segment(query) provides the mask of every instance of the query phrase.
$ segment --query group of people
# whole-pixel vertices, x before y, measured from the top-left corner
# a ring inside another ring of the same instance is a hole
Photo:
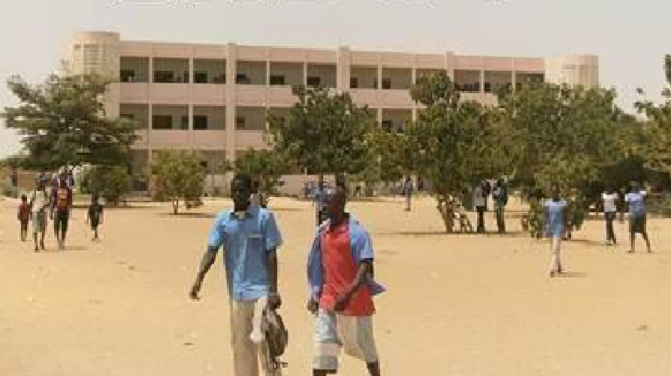
[[[505,208],[508,203],[508,189],[503,179],[498,179],[493,188],[489,180],[483,180],[473,189],[473,205],[477,213],[477,223],[476,232],[481,233],[486,233],[484,213],[488,211],[488,201],[490,195],[492,196],[496,217],[497,229],[498,233],[506,233],[505,216]]]
[[[47,188],[47,177],[43,174],[38,175],[36,179],[36,187],[29,195],[23,194],[18,209],[17,218],[20,223],[20,235],[22,241],[27,241],[29,225],[32,221],[32,230],[35,252],[45,249],[45,239],[48,219],[53,221],[54,231],[59,250],[64,250],[73,206],[73,187],[74,181],[66,172],[52,176],[50,192]],[[99,234],[98,229],[103,220],[103,207],[99,202],[98,195],[93,195],[91,203],[88,209],[87,221],[91,226],[94,236],[93,241],[99,240]]]
[[[551,197],[544,202],[544,221],[546,234],[551,240],[551,260],[549,273],[550,277],[555,277],[566,271],[562,266],[560,254],[562,240],[567,238],[568,226],[568,202],[562,197],[559,183],[553,183],[551,187]],[[647,230],[647,213],[645,201],[647,195],[646,191],[642,190],[639,183],[634,181],[631,185],[630,190],[623,198],[629,209],[629,218],[630,248],[629,253],[634,253],[636,249],[635,245],[636,235],[640,233],[646,244],[648,253],[652,252]],[[613,223],[617,215],[617,205],[620,198],[616,192],[609,190],[602,194],[603,207],[606,220],[606,244],[611,245],[617,244]]]
[[[372,315],[375,311],[372,297],[384,289],[373,280],[373,267],[374,253],[369,235],[359,221],[346,211],[347,193],[343,186],[336,184],[335,189],[325,189],[321,182],[316,196],[317,230],[312,244],[308,246],[307,274],[308,290],[307,308],[314,316],[314,338],[313,375],[320,376],[336,373],[338,366],[338,356],[343,349],[348,354],[364,361],[371,376],[381,375],[373,331]],[[258,376],[260,367],[266,376],[281,374],[281,363],[275,358],[279,355],[272,350],[276,341],[269,334],[277,331],[265,330],[265,337],[257,334],[269,325],[260,319],[281,306],[282,301],[279,289],[278,250],[284,241],[273,213],[252,201],[252,179],[245,175],[235,175],[231,184],[233,208],[220,213],[216,219],[194,283],[189,291],[191,299],[198,300],[203,281],[222,247],[230,300],[231,340],[235,376]]]

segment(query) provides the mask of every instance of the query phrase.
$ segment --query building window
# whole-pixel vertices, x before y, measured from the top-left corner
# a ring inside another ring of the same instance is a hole
[[[381,122],[381,126],[383,130],[387,131],[391,131],[393,127],[393,122],[390,120],[384,120]]]
[[[382,89],[391,89],[391,78],[383,78],[382,81]]]
[[[193,129],[196,130],[207,130],[208,128],[208,117],[204,115],[195,115],[193,121]]]
[[[241,116],[237,116],[236,119],[236,128],[239,129],[245,129],[246,126],[245,121],[245,117]]]
[[[172,116],[168,115],[154,115],[152,118],[152,129],[161,130],[167,130],[172,129]]]
[[[181,129],[184,130],[188,130],[189,128],[189,117],[186,115],[182,115],[181,118]]]
[[[219,75],[218,75],[213,78],[213,82],[216,84],[224,84],[226,81],[226,76],[225,74],[221,74]]]
[[[208,76],[207,72],[200,71],[196,71],[194,74],[194,83],[199,84],[203,84],[208,83]]]
[[[351,77],[350,80],[350,88],[354,88],[354,89],[358,88],[358,78],[356,77]]]
[[[239,84],[250,84],[251,82],[250,78],[245,74],[237,74],[236,77],[236,83]]]
[[[154,82],[159,83],[171,83],[175,82],[174,72],[172,71],[155,71],[154,74]]]
[[[270,85],[285,85],[285,76],[283,75],[270,75]]]
[[[134,82],[135,80],[135,71],[131,69],[122,69],[120,72],[120,76],[121,82],[125,82],[127,83]]]
[[[309,86],[316,87],[321,86],[321,77],[315,76],[308,76],[307,79],[307,85]]]

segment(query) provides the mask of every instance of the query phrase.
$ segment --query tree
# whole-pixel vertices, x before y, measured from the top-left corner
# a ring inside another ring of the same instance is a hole
[[[92,194],[96,194],[104,198],[107,203],[115,206],[118,205],[121,198],[125,194],[129,192],[131,183],[131,178],[126,167],[119,166],[93,166],[85,170],[81,183],[83,192]]]
[[[643,127],[645,133],[644,138],[643,151],[646,167],[650,169],[667,175],[671,173],[671,153],[669,153],[669,145],[671,145],[671,89],[668,87],[662,90],[663,102],[658,104],[648,100],[638,101],[635,105],[638,111],[646,116],[646,120]],[[671,84],[671,55],[665,57],[665,73],[668,84]],[[643,94],[643,91],[639,89],[639,94]]]
[[[454,85],[445,73],[428,77],[422,77],[411,90],[412,98],[426,107],[419,112],[418,122],[406,130],[408,145],[414,156],[416,171],[431,183],[433,193],[437,201],[437,207],[448,233],[454,231],[454,213],[459,198],[480,179],[501,172],[505,162],[504,155],[499,155],[504,148],[502,143],[495,113],[473,101],[463,101]]]
[[[615,163],[619,156],[616,136],[628,118],[615,104],[615,94],[614,90],[595,89],[549,84],[538,84],[524,87],[514,92],[509,91],[501,93],[499,98],[501,109],[500,114],[512,143],[513,162],[516,181],[528,188],[546,187],[553,181],[558,181],[566,187],[583,191],[591,184],[600,180],[604,168]]]
[[[375,118],[367,107],[359,107],[353,103],[348,93],[332,93],[326,88],[307,89],[303,87],[295,87],[293,92],[298,98],[298,102],[290,109],[287,118],[271,113],[268,117],[271,140],[275,151],[287,157],[290,163],[311,173],[319,174],[321,179],[323,174],[332,173],[338,175],[345,173],[358,173],[364,169],[368,153],[365,135],[375,126]]]
[[[248,149],[237,158],[233,165],[233,169],[235,173],[244,174],[251,176],[253,180],[257,180],[267,194],[277,194],[277,188],[283,185],[282,176],[287,170],[287,165],[282,155],[272,150],[264,150]]]
[[[202,196],[204,189],[206,174],[205,168],[201,165],[200,160],[193,152],[165,150],[159,152],[153,167],[153,173],[155,177],[156,188],[161,196],[165,198],[172,203],[174,215],[179,213],[179,200],[189,201],[198,199]]]
[[[106,90],[106,83],[96,76],[70,76],[50,75],[42,85],[30,85],[18,76],[8,79],[8,87],[21,103],[16,107],[6,107],[1,115],[6,121],[6,127],[18,130],[27,153],[21,164],[26,168],[53,169],[68,165],[79,165],[87,163],[98,165],[123,165],[130,159],[130,147],[136,138],[136,123],[127,119],[112,120],[105,118],[103,98]]]

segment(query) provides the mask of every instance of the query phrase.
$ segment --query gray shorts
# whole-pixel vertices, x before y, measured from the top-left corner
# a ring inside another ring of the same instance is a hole
[[[47,222],[46,213],[45,211],[41,211],[39,212],[35,212],[31,213],[32,229],[34,234],[46,232],[46,226]]]
[[[343,348],[346,354],[362,360],[369,364],[379,361],[373,334],[372,316],[345,316],[320,309],[315,321],[313,369],[335,371],[338,367],[340,354]]]

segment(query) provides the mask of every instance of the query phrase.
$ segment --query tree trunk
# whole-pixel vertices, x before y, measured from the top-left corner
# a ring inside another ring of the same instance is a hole
[[[179,199],[176,199],[172,201],[173,210],[173,214],[176,215],[178,214],[179,208]]]
[[[447,233],[454,233],[454,209],[450,203],[447,200],[439,198],[437,208],[439,212],[444,223],[445,227]]]

